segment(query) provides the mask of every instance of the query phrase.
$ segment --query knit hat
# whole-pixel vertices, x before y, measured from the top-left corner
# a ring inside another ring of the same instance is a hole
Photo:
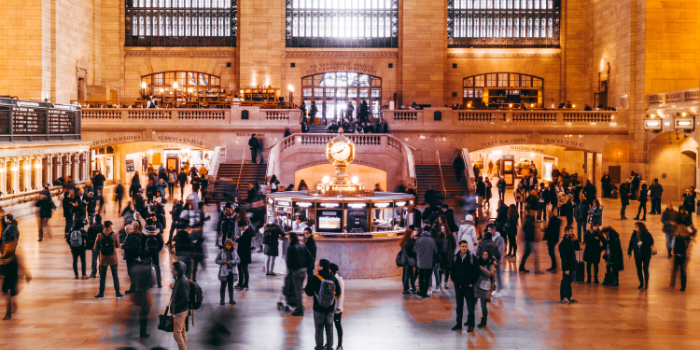
[[[465,220],[468,221],[472,221],[474,220],[472,215],[471,214],[467,214],[465,217]]]

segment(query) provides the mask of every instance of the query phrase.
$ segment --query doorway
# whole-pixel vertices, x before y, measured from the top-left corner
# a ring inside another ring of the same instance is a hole
[[[682,191],[690,186],[696,186],[696,154],[690,151],[682,151],[680,159],[680,174],[679,183],[681,191]]]

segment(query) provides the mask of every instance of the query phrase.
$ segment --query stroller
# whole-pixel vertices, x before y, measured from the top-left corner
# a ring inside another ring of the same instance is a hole
[[[277,304],[278,310],[283,310],[286,312],[293,312],[297,305],[297,298],[292,278],[292,274],[288,273],[285,277],[284,284],[280,298]]]

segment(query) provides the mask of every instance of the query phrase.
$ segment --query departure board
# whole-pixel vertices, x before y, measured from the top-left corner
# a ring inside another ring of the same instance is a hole
[[[46,134],[46,109],[22,107],[14,108],[13,115],[13,134]]]

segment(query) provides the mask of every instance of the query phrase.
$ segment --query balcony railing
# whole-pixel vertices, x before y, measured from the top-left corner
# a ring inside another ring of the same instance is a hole
[[[95,124],[124,124],[136,121],[173,122],[179,124],[191,124],[222,125],[246,123],[258,123],[263,122],[269,125],[285,125],[298,124],[301,119],[301,111],[296,109],[263,109],[251,106],[241,106],[228,109],[188,109],[184,108],[162,109],[120,108],[84,108],[82,112],[83,122],[90,125]]]
[[[26,101],[8,97],[0,97],[0,142],[37,142],[60,141],[72,141],[81,140],[81,110],[80,106],[54,104],[46,102]]]
[[[667,104],[680,105],[686,103],[697,104],[700,100],[700,89],[694,88],[696,89],[688,89],[684,90],[672,91],[648,95],[649,107],[653,107],[655,108],[662,107]]]

